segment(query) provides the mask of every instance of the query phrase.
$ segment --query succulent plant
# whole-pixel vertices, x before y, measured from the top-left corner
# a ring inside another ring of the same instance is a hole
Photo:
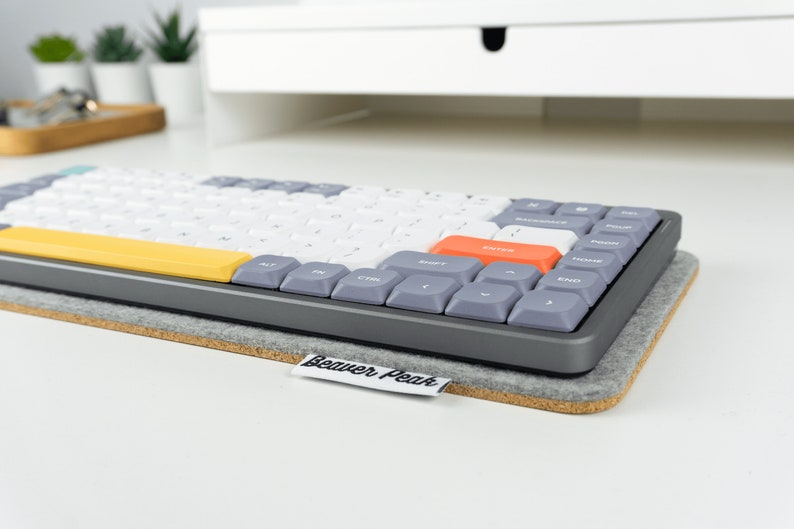
[[[115,26],[105,27],[101,32],[97,34],[93,51],[93,57],[97,62],[102,63],[135,62],[144,50],[136,44],[135,40],[127,35],[126,29],[123,25]]]
[[[46,63],[73,62],[80,62],[85,58],[85,53],[78,48],[76,40],[70,37],[65,37],[58,34],[39,37],[29,48],[38,61]]]
[[[162,61],[167,62],[187,62],[191,56],[197,49],[197,43],[195,39],[197,28],[194,24],[183,38],[180,34],[180,12],[176,9],[164,19],[155,13],[155,17],[159,30],[160,34],[151,33],[152,40],[149,46]]]

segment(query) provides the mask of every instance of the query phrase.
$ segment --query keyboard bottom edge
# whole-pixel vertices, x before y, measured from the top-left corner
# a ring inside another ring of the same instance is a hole
[[[367,306],[321,298],[314,298],[235,285],[192,280],[12,254],[0,253],[0,281],[32,289],[48,291],[251,325],[293,333],[322,337],[505,369],[536,373],[562,378],[579,377],[593,369],[611,342],[604,344],[602,336],[590,336],[574,333],[558,333],[520,328],[508,328],[503,324],[493,324],[375,306]],[[361,330],[367,335],[360,339]],[[225,299],[220,304],[219,295]]]

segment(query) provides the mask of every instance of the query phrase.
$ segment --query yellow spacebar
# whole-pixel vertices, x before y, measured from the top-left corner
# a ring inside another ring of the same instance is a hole
[[[220,282],[229,282],[238,266],[252,258],[250,254],[242,252],[202,248],[105,236],[26,227],[12,227],[0,230],[0,251],[139,271]]]

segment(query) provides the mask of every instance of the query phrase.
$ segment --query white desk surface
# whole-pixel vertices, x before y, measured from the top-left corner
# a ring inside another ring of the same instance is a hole
[[[291,365],[0,311],[0,527],[19,529],[73,528],[450,527],[792,527],[794,486],[794,349],[791,337],[794,251],[790,237],[794,194],[794,133],[791,127],[712,128],[647,126],[642,128],[544,127],[518,122],[483,122],[473,131],[458,120],[381,119],[295,133],[244,145],[207,149],[201,127],[174,128],[166,132],[39,156],[0,159],[0,184],[79,164],[112,165],[433,189],[652,206],[682,212],[685,230],[680,246],[701,258],[701,274],[630,392],[617,408],[592,416],[569,416],[448,395],[430,401],[291,377]]]

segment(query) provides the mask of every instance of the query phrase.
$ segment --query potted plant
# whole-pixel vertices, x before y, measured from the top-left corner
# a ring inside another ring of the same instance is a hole
[[[165,108],[168,122],[172,124],[184,123],[194,120],[201,115],[202,109],[201,79],[198,63],[190,60],[198,48],[196,36],[197,28],[194,24],[183,36],[181,29],[181,18],[178,10],[174,10],[165,19],[156,14],[157,31],[151,33],[150,47],[161,62],[150,64],[150,73],[155,101]]]
[[[83,61],[85,53],[79,48],[75,39],[57,34],[41,36],[28,47],[36,60],[34,70],[39,96],[49,95],[59,89],[82,90],[89,94],[92,92],[90,80],[87,67]]]
[[[122,104],[151,103],[151,92],[146,71],[138,60],[144,51],[127,32],[123,25],[105,27],[95,37],[95,41],[92,51],[94,62],[91,69],[98,100],[103,103]]]

